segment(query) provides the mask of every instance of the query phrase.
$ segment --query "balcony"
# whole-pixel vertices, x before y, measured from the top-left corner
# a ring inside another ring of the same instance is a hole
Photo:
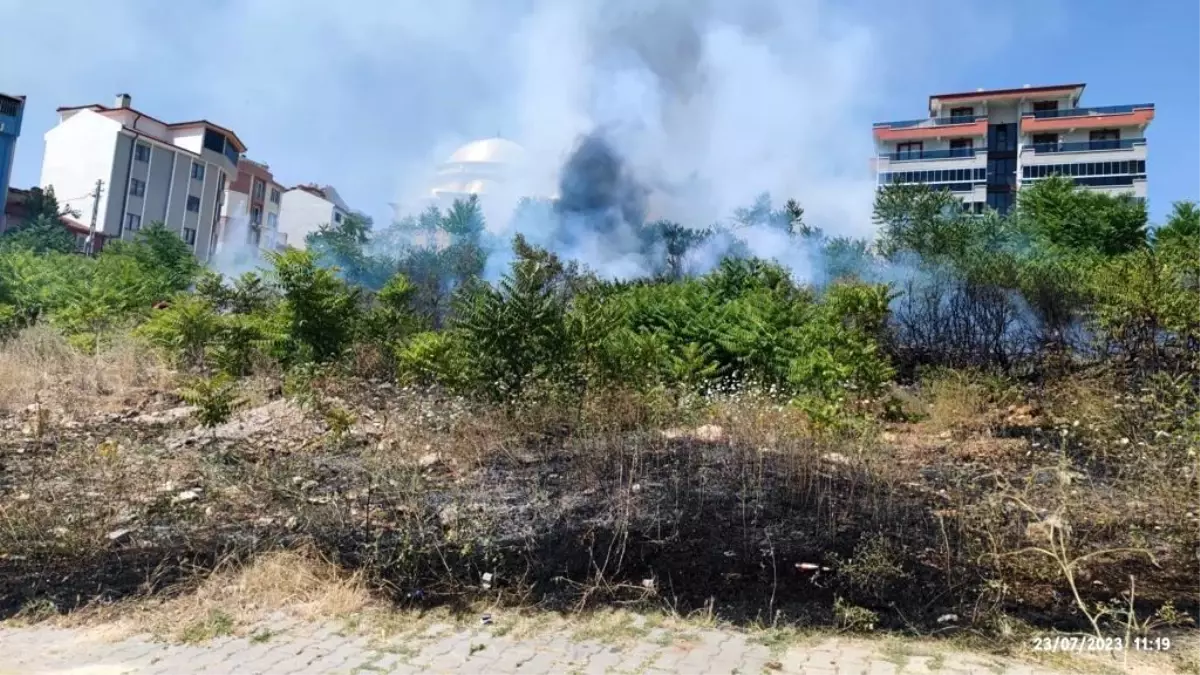
[[[940,150],[902,151],[881,154],[879,158],[895,162],[902,161],[916,161],[963,158],[972,158],[980,154],[986,153],[986,148],[953,148]]]
[[[1147,141],[1143,138],[1131,138],[1131,139],[1087,141],[1031,144],[1023,145],[1022,150],[1027,149],[1039,154],[1125,150],[1140,146],[1144,146]]]
[[[937,117],[911,120],[875,123],[872,129],[877,140],[895,140],[952,137],[985,136],[987,129],[987,117],[983,115],[972,115],[968,116],[957,116]]]
[[[1138,104],[1026,112],[1022,114],[1021,127],[1023,132],[1028,133],[1069,129],[1082,129],[1112,127],[1145,127],[1154,117],[1154,104]]]
[[[1031,115],[1037,119],[1070,117],[1082,117],[1098,115],[1129,114],[1139,110],[1154,110],[1154,103],[1093,107],[1036,111],[1029,113],[1024,113],[1024,117]]]

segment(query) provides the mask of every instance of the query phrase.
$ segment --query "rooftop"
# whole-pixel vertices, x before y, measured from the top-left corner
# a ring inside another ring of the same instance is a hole
[[[1031,95],[1048,96],[1070,96],[1073,101],[1077,101],[1082,96],[1086,83],[1081,83],[1038,86],[1027,85],[1017,88],[995,89],[977,89],[972,92],[966,92],[937,94],[929,96],[929,109],[932,113],[942,103],[954,103],[1002,99],[1012,99],[1025,98]]]
[[[232,130],[204,119],[173,123],[169,123],[141,111],[128,106],[111,107],[99,104],[88,104],[76,106],[65,106],[57,108],[56,112],[61,113],[87,109],[111,117],[115,117],[126,112],[133,113],[164,125],[169,129],[176,130],[194,127],[208,127],[227,136],[239,153],[246,151],[246,146]]]

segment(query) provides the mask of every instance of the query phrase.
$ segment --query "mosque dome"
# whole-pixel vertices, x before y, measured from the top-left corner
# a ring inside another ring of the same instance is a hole
[[[470,142],[457,149],[438,169],[435,183],[431,191],[434,197],[451,198],[475,194],[482,196],[494,191],[498,185],[506,181],[514,167],[524,159],[525,151],[519,144],[504,138],[494,137]]]
[[[520,161],[523,157],[525,152],[523,147],[513,141],[498,137],[473,141],[464,145],[454,152],[447,160],[447,164],[472,164],[477,163],[510,164]]]

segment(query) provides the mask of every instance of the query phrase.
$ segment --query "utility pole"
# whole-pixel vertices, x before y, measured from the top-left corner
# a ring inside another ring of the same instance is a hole
[[[85,253],[89,256],[93,256],[98,214],[99,201],[103,187],[103,179],[97,179],[93,195],[93,205],[89,229],[89,234],[85,243]]]

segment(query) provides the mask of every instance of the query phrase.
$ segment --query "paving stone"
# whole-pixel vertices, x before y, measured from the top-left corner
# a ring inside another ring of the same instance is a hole
[[[702,630],[690,641],[668,642],[660,631],[641,641],[614,647],[593,641],[574,642],[562,631],[537,635],[519,640],[478,631],[453,631],[447,626],[423,642],[410,639],[388,645],[359,635],[347,634],[335,624],[299,624],[284,617],[275,617],[266,625],[278,627],[278,633],[265,642],[243,637],[224,637],[197,645],[177,645],[154,642],[143,637],[111,641],[84,630],[0,627],[0,674],[44,675],[74,671],[137,675],[353,675],[439,673],[462,675],[485,672],[500,675],[545,675],[570,672],[585,675],[656,675],[670,673],[718,673],[748,675],[881,675],[936,673],[940,675],[994,674],[999,675],[1056,675],[1052,669],[988,656],[947,651],[939,658],[912,655],[901,669],[878,644],[833,638],[816,644],[792,647],[781,656],[735,632]]]

